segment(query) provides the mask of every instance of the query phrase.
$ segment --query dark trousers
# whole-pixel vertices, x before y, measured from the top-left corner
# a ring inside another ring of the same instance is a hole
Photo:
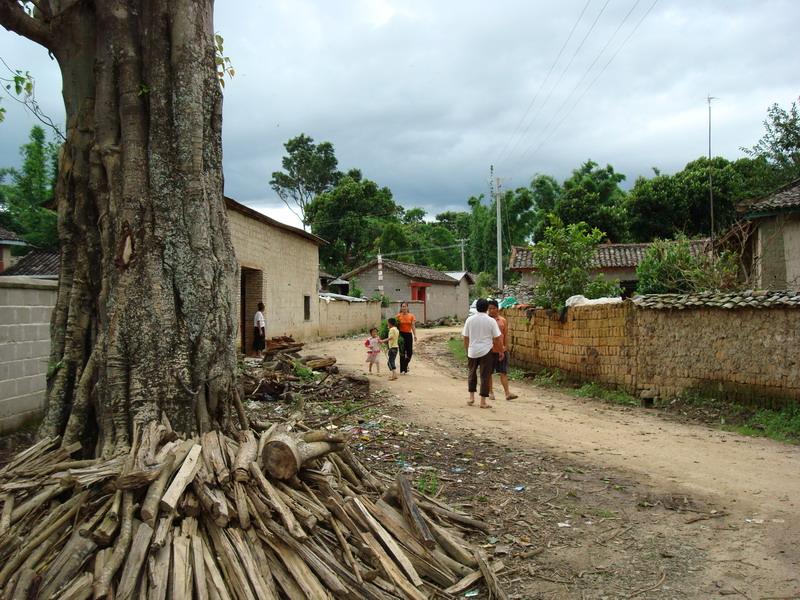
[[[400,332],[403,341],[402,348],[402,352],[400,356],[400,372],[408,372],[408,368],[413,352],[413,333],[408,333]]]
[[[388,351],[388,368],[392,371],[396,370],[396,365],[395,361],[398,353],[398,348],[390,348]]]
[[[479,395],[484,398],[489,396],[489,385],[495,361],[495,354],[491,351],[480,358],[468,358],[468,390],[471,394],[477,390],[478,370],[480,373],[480,391]]]

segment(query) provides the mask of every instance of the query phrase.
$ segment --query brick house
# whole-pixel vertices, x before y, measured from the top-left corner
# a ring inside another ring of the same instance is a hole
[[[635,289],[638,279],[637,268],[644,258],[650,243],[635,243],[633,244],[602,244],[597,247],[590,271],[592,277],[600,275],[607,280],[618,280],[625,291],[631,292]],[[511,255],[509,261],[509,270],[521,273],[521,283],[534,287],[539,281],[531,247],[512,246]],[[708,239],[701,239],[691,241],[692,251],[697,254],[703,251],[708,243]]]
[[[425,266],[388,259],[382,259],[383,270],[383,294],[396,303],[406,300],[421,302],[421,314],[414,314],[421,321],[428,321],[448,316],[463,318],[467,315],[469,307],[469,288],[471,277],[462,277],[459,281],[441,271]],[[381,283],[378,276],[378,263],[376,259],[340,276],[345,280],[351,280],[355,277],[365,296],[370,297],[379,292]]]
[[[226,197],[225,199],[230,230],[236,256],[240,269],[240,291],[236,313],[239,317],[241,349],[249,350],[253,345],[253,316],[260,300],[266,304],[267,336],[292,335],[296,340],[317,337],[319,330],[318,292],[319,286],[319,247],[326,242],[321,238],[303,230],[284,224]]]
[[[796,180],[780,188],[767,197],[744,201],[737,206],[737,210],[745,219],[747,226],[744,254],[748,259],[753,287],[763,289],[789,289],[800,290],[800,180]]]

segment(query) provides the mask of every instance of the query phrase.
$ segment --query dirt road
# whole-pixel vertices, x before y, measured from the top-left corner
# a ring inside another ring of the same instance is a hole
[[[508,403],[499,396],[491,411],[467,406],[465,378],[447,363],[445,339],[460,333],[459,329],[420,330],[420,341],[408,375],[390,383],[385,364],[380,377],[374,377],[375,384],[391,390],[400,398],[407,418],[433,426],[459,431],[477,431],[511,447],[543,449],[576,462],[619,470],[658,493],[691,495],[717,510],[729,513],[728,521],[737,532],[732,547],[715,548],[713,533],[706,544],[719,561],[744,560],[756,568],[765,585],[752,588],[763,597],[766,590],[800,589],[800,470],[800,448],[764,439],[746,437],[701,426],[668,421],[645,409],[611,406],[594,400],[577,398],[522,382],[511,382],[520,399]],[[341,367],[364,373],[364,351],[360,340],[340,339],[308,346],[308,352],[335,354]]]

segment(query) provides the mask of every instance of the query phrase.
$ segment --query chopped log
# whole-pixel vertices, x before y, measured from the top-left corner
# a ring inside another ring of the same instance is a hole
[[[93,595],[95,600],[106,597],[110,594],[111,581],[114,576],[121,565],[128,551],[130,545],[132,532],[132,525],[134,506],[132,495],[130,491],[123,492],[122,507],[122,519],[119,534],[113,552],[107,562],[99,578],[96,578],[93,584]]]
[[[149,557],[148,562],[148,600],[165,600],[167,596],[169,577],[170,558],[172,553],[172,544],[171,529],[170,529],[163,542],[156,552]]]
[[[431,549],[435,548],[436,542],[413,497],[410,484],[407,478],[402,473],[398,473],[396,480],[398,485],[400,503],[407,520],[411,524],[419,539],[426,548]]]
[[[0,516],[0,536],[10,528],[12,515],[14,504],[14,498],[13,494],[7,493],[2,496],[3,504],[3,509],[2,516]]]
[[[207,459],[210,467],[212,468],[218,482],[224,486],[230,481],[230,472],[227,465],[225,454],[222,449],[219,432],[212,431],[203,435],[202,441],[203,449],[203,454]]]
[[[421,586],[423,582],[406,555],[387,531],[370,513],[365,506],[368,500],[364,499],[353,498],[347,501],[357,508],[368,524],[370,529],[378,536],[383,544],[402,568],[415,587]]]
[[[191,482],[199,466],[199,462],[202,446],[196,443],[189,452],[186,457],[160,502],[160,508],[165,511],[174,511],[178,501],[185,489]]]
[[[173,551],[172,559],[171,592],[170,598],[176,600],[192,600],[192,580],[190,556],[190,539],[181,535],[175,535],[173,539],[172,547]]]
[[[336,358],[330,357],[322,357],[324,358],[313,359],[309,359],[304,362],[307,367],[313,370],[320,370],[324,368],[330,367],[336,364]]]
[[[91,597],[93,582],[93,573],[86,572],[79,575],[70,582],[59,594],[59,600],[87,600]]]
[[[204,561],[204,546],[202,537],[195,533],[190,536],[190,543],[192,558],[192,570],[194,581],[194,588],[196,592],[197,600],[209,600],[209,594]]]
[[[152,544],[151,544],[154,549],[159,549],[165,547],[167,543],[171,538],[172,523],[174,519],[174,513],[168,513],[159,518],[154,533]]]
[[[406,597],[412,600],[427,600],[425,596],[410,582],[406,579],[377,541],[370,533],[364,533],[362,537],[366,543],[378,557],[385,573],[400,589]]]
[[[281,480],[288,480],[297,474],[303,464],[307,461],[337,450],[340,445],[327,442],[320,442],[306,443],[301,440],[286,433],[278,433],[273,435],[265,445],[263,456],[264,469],[268,472],[271,477]]]
[[[39,493],[17,507],[13,509],[10,520],[11,525],[16,522],[29,513],[59,494],[65,489],[59,484],[47,486]]]
[[[150,484],[140,512],[143,521],[154,527],[161,499],[164,493],[164,490],[177,469],[182,465],[186,457],[194,446],[194,444],[191,440],[187,440],[176,447],[174,451],[165,457],[160,473],[158,478]]]
[[[212,555],[207,544],[203,543],[203,560],[208,584],[209,594],[211,597],[215,597],[221,600],[233,600],[226,586],[217,564]]]
[[[250,480],[249,466],[256,458],[258,443],[253,432],[249,430],[240,433],[239,436],[240,443],[239,448],[233,467],[233,480],[241,482]]]
[[[92,540],[79,535],[78,531],[74,530],[70,538],[55,560],[51,563],[43,577],[39,593],[42,598],[49,598],[63,586],[73,579],[89,556],[96,550],[97,546]]]
[[[113,497],[109,508],[100,524],[91,534],[92,539],[100,546],[106,546],[110,544],[119,524],[119,515],[122,499],[123,490],[117,490]]]
[[[306,600],[309,598],[290,572],[273,551],[269,548],[265,548],[264,553],[271,573],[286,597],[290,600]]]
[[[424,517],[427,523],[438,544],[443,548],[448,555],[460,563],[468,566],[474,568],[478,566],[473,554],[447,529],[438,525],[428,517]]]
[[[47,540],[53,533],[57,531],[66,523],[70,521],[79,510],[89,493],[85,491],[72,498],[62,505],[61,510],[53,513],[42,524],[41,530],[35,537],[25,540],[24,544],[5,564],[0,572],[0,589],[4,586],[10,576],[34,550]]]
[[[233,386],[233,401],[239,421],[240,429],[245,431],[250,429],[249,420],[243,405],[239,391],[237,386]]]
[[[295,518],[293,513],[286,505],[280,497],[277,491],[261,472],[256,463],[251,463],[251,473],[258,487],[264,494],[272,509],[277,512],[285,526],[294,537],[300,539],[305,539],[307,535]]]
[[[233,485],[235,503],[237,512],[238,520],[240,527],[244,529],[250,529],[250,518],[247,506],[247,499],[243,484],[236,480]]]
[[[490,596],[502,600],[508,600],[508,597],[500,584],[494,571],[488,563],[488,559],[484,551],[477,547],[474,551],[475,559],[479,566],[481,572],[489,590]]]
[[[136,530],[127,560],[117,587],[116,600],[127,600],[134,597],[134,593],[138,579],[148,552],[153,532],[153,528],[148,524],[144,522],[140,522]]]
[[[451,586],[443,590],[446,594],[458,595],[466,591],[481,579],[483,576],[482,570],[478,569],[467,575]],[[498,573],[503,570],[505,565],[502,561],[498,560],[491,563],[491,568],[494,573]]]

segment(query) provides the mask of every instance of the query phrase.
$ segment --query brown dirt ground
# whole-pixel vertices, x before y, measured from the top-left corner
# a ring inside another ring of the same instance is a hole
[[[419,487],[436,488],[439,497],[494,524],[494,536],[476,535],[472,539],[503,560],[507,567],[501,578],[512,599],[554,598],[709,598],[731,596],[755,599],[800,598],[800,525],[798,518],[800,448],[763,439],[748,438],[704,426],[660,418],[653,410],[614,406],[537,387],[529,382],[511,382],[521,399],[509,403],[499,398],[491,411],[466,406],[463,367],[454,365],[445,342],[457,329],[422,330],[410,374],[390,383],[384,366],[380,377],[373,377],[375,397],[387,399],[382,406],[364,411],[354,430],[363,459],[378,471],[407,471]],[[342,369],[364,372],[361,339],[340,339],[307,346],[307,352],[335,355]]]

